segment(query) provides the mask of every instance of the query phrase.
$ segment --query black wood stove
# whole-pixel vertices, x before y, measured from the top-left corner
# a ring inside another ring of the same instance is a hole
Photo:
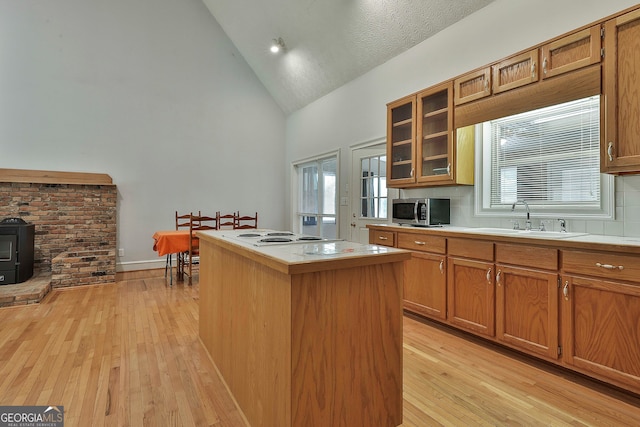
[[[20,218],[7,218],[0,221],[0,285],[4,285],[20,283],[25,281],[32,277],[33,273],[34,259],[34,246],[35,226],[26,222]]]

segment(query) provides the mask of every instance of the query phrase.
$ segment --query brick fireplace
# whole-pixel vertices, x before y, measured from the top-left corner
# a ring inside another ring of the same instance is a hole
[[[75,286],[115,281],[116,213],[117,189],[108,175],[101,174],[0,169],[0,218],[17,217],[35,225],[35,241],[34,268],[41,272],[52,272],[52,286]]]

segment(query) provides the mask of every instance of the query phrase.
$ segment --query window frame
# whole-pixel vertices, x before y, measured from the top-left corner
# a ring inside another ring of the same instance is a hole
[[[475,134],[475,150],[476,158],[475,162],[474,215],[478,217],[519,217],[520,213],[513,213],[510,205],[491,207],[491,156],[492,142],[483,143],[483,123],[473,125]],[[600,172],[600,201],[598,207],[575,206],[569,203],[563,204],[546,204],[533,201],[530,202],[531,209],[536,218],[556,218],[561,217],[569,219],[610,219],[615,219],[615,177]]]
[[[339,238],[340,232],[339,209],[340,169],[340,150],[335,150],[330,152],[310,157],[292,162],[292,187],[293,191],[292,216],[292,231],[299,233],[303,233],[303,224],[305,218],[316,217],[317,235],[323,237],[334,237],[323,234],[323,223],[322,218],[333,218],[335,223],[335,238]],[[324,186],[318,179],[317,212],[303,212],[300,205],[302,198],[302,177],[301,172],[304,167],[315,163],[318,169],[319,177],[321,174],[323,161],[334,159],[336,163],[334,205],[334,214],[321,213],[324,211]]]

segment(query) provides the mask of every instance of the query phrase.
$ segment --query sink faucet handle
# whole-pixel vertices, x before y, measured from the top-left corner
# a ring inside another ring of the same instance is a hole
[[[560,226],[560,232],[567,232],[566,224],[566,220],[562,218],[557,219],[558,222],[559,220]]]
[[[509,221],[513,223],[513,228],[514,230],[518,230],[520,229],[520,225],[518,220],[511,220]]]
[[[541,220],[539,230],[542,231],[546,231],[546,225],[544,224],[548,224],[551,222],[548,220]]]

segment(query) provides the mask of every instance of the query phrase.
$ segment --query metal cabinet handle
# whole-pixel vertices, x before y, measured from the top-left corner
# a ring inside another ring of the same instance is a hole
[[[412,168],[410,173],[410,177],[412,177],[413,179],[414,175],[414,168]]]
[[[608,145],[607,152],[609,159],[609,161],[613,161],[613,142],[609,142]]]
[[[531,73],[532,79],[535,79],[536,77],[536,62],[533,62],[531,66]]]
[[[449,163],[447,167],[447,173],[450,177],[451,175],[451,164]]]
[[[543,61],[543,74],[546,75],[547,73],[547,65],[548,61],[546,57],[545,57]]]
[[[498,270],[496,277],[496,282],[498,285],[499,287],[501,284],[501,274],[502,274],[501,270]]]
[[[379,236],[379,240],[388,240],[388,237],[383,236]]]
[[[444,260],[441,260],[439,265],[440,273],[443,274],[444,274]]]
[[[569,282],[567,281],[565,281],[565,284],[563,288],[563,293],[564,299],[568,301],[569,297]]]
[[[622,265],[617,266],[609,264],[605,264],[597,263],[595,265],[598,267],[610,270],[624,270],[624,266]]]
[[[415,241],[413,242],[417,245],[423,246],[426,245],[426,242],[420,241]]]
[[[486,277],[488,284],[491,284],[491,276],[492,270],[490,267],[487,272]]]

